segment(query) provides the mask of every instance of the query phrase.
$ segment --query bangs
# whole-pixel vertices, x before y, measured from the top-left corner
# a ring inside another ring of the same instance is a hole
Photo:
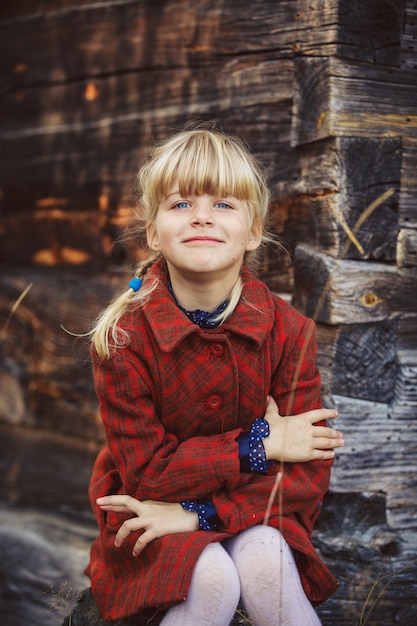
[[[200,195],[204,194],[217,195],[224,197],[231,196],[255,203],[260,202],[256,192],[259,184],[254,173],[253,164],[248,162],[248,154],[242,151],[241,147],[224,136],[202,133],[196,131],[189,136],[187,141],[173,149],[159,171],[159,180],[154,180],[154,189],[158,191],[158,202],[165,198],[171,189],[174,181],[178,184],[180,194],[185,195],[189,194]]]
[[[142,193],[140,203],[144,210],[144,219],[152,221],[155,217],[159,206],[172,190],[173,183],[177,184],[180,195],[218,195],[222,197],[234,197],[249,204],[254,219],[265,220],[269,202],[269,193],[263,172],[258,163],[243,143],[238,138],[211,131],[198,129],[179,133],[154,148],[148,161],[139,173],[139,188]]]

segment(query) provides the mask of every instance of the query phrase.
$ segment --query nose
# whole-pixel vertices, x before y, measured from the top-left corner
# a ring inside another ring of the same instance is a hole
[[[202,224],[213,224],[213,209],[209,199],[203,196],[198,196],[194,203],[192,215],[192,223],[197,225]]]

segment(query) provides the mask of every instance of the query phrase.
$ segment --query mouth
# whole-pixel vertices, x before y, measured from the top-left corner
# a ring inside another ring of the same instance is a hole
[[[221,243],[221,240],[218,239],[213,237],[205,236],[194,236],[196,237],[191,237],[184,240],[184,243]]]

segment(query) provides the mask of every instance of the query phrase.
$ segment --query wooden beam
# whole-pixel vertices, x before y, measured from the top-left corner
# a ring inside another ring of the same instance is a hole
[[[400,187],[399,210],[399,223],[402,228],[406,229],[410,228],[417,229],[417,138],[411,137],[402,137],[402,158]]]
[[[89,509],[88,496],[88,484],[92,468],[99,446],[86,439],[69,437],[48,431],[37,430],[0,424],[0,453],[2,460],[0,471],[0,498],[15,505],[33,505],[39,508],[46,507],[53,507],[57,509],[64,507],[81,510]]]
[[[334,56],[365,61],[371,63],[384,64],[394,66],[400,64],[402,24],[404,8],[401,3],[395,3],[388,0],[351,0],[347,2],[343,0],[336,0],[329,2],[298,0],[296,20],[308,15],[309,22],[308,27],[294,49],[298,56]]]
[[[333,425],[344,432],[345,446],[337,451],[336,460],[332,474],[332,488],[336,490],[364,492],[373,491],[384,491],[387,495],[388,522],[394,529],[415,527],[415,512],[417,508],[417,443],[417,424],[413,414],[406,419],[393,416],[387,404],[367,401],[334,394],[333,399],[340,416]]]
[[[295,60],[295,87],[293,111],[291,144],[295,146],[319,140],[327,137],[342,136],[380,137],[398,135],[417,137],[417,85],[414,71],[402,70],[331,58],[323,59],[306,58]]]
[[[398,234],[397,245],[397,264],[400,268],[410,266],[417,266],[417,229],[401,229]]]
[[[51,268],[9,268],[0,274],[0,392],[4,402],[0,411],[0,419],[10,424],[38,429],[49,429],[55,432],[94,441],[104,441],[104,435],[89,363],[89,338],[82,335],[88,331],[98,314],[117,292],[122,291],[130,273],[108,272],[102,274]],[[28,285],[33,285],[11,316],[13,306]]]
[[[324,397],[329,403],[333,394],[348,396],[364,400],[389,403],[393,399],[397,373],[396,354],[395,346],[397,333],[397,325],[395,321],[385,321],[376,323],[362,324],[349,324],[334,326],[317,323],[318,358],[317,363],[322,376],[322,384]]]
[[[292,237],[294,241],[307,243],[334,257],[339,257],[351,237],[351,233],[358,220],[369,206],[389,189],[398,187],[401,169],[401,138],[338,137],[306,145],[295,151],[299,156],[299,175],[292,188],[287,193],[290,197],[286,220],[286,236]],[[356,240],[343,254],[346,259],[360,259],[395,260],[395,256],[398,228],[397,194],[391,194],[364,222],[356,236]]]
[[[417,276],[414,269],[405,268],[401,269],[391,265],[373,262],[367,263],[359,261],[337,261],[307,245],[299,245],[296,249],[294,262],[295,278],[294,305],[307,315],[317,317],[319,321],[330,324],[370,323],[385,320],[412,317],[416,315],[417,309]]]

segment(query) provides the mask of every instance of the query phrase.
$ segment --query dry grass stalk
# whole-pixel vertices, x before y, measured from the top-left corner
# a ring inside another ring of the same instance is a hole
[[[3,340],[6,336],[7,330],[11,319],[20,305],[23,300],[29,292],[32,287],[34,283],[31,281],[20,295],[13,305],[2,329],[0,332],[0,340]]]

